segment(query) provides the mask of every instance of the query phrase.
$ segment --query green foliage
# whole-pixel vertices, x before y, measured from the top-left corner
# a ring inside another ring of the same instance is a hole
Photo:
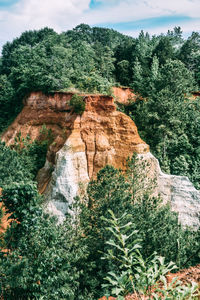
[[[57,225],[55,219],[50,217],[44,213],[40,204],[42,198],[38,195],[36,185],[31,182],[12,184],[4,188],[2,198],[7,209],[11,214],[11,218],[14,218],[21,223],[12,222],[12,226],[7,231],[5,237],[6,247],[12,251],[0,256],[0,273],[1,279],[0,290],[4,299],[50,299],[49,297],[56,299],[76,299],[78,291],[81,269],[76,267],[77,261],[85,254],[84,250],[79,248],[77,243],[78,239],[77,233],[74,229],[73,220],[69,217],[64,225]]]
[[[53,90],[58,90],[64,87],[68,87],[70,85],[70,81],[68,77],[66,72],[71,72],[65,68],[70,68],[69,62],[71,55],[71,51],[65,48],[60,45],[54,45],[52,40],[49,40],[35,45],[35,46],[30,48],[28,45],[18,47],[12,54],[13,58],[13,64],[11,68],[11,72],[9,76],[10,81],[12,85],[15,90],[16,94],[22,98],[30,92],[40,90],[46,93]]]
[[[145,81],[140,67],[140,72],[135,85],[144,97],[149,97],[146,101],[139,100],[124,109],[134,120],[143,139],[149,144],[154,155],[159,159],[162,169],[166,172],[178,175],[185,175],[190,178],[197,188],[199,188],[199,173],[196,171],[199,166],[199,116],[200,111],[199,106],[199,99],[193,100],[189,99],[189,92],[196,89],[193,74],[185,67],[183,63],[177,60],[169,60],[159,69],[157,58],[152,63],[152,71],[149,78]]]
[[[111,217],[107,219],[103,217],[101,218],[110,226],[106,228],[111,232],[113,238],[105,243],[115,249],[108,249],[102,258],[108,260],[112,262],[113,266],[112,271],[108,272],[109,276],[105,278],[109,283],[102,286],[103,287],[107,287],[112,286],[112,290],[111,294],[114,296],[120,296],[118,295],[126,296],[130,291],[134,291],[135,287],[133,281],[133,271],[132,269],[135,265],[137,261],[139,253],[138,249],[142,248],[139,243],[140,241],[137,237],[138,231],[134,230],[133,224],[130,222],[124,224],[124,219],[128,217],[125,213],[120,218],[116,218],[113,212],[109,210]],[[113,271],[115,265],[118,270],[117,276]],[[129,243],[132,236],[133,238],[131,239],[131,243]]]
[[[164,65],[168,59],[172,59],[173,57],[173,48],[170,39],[166,36],[162,36],[158,44],[155,48],[153,52],[153,55],[157,55],[155,56],[159,57],[159,61],[161,65]]]
[[[4,187],[3,192],[2,190],[1,201],[3,198],[3,201],[6,207],[8,213],[11,214],[11,218],[15,219],[21,223],[30,213],[31,212],[32,214],[32,210],[36,205],[39,201],[37,189],[37,185],[30,181],[31,182],[23,182],[13,183]],[[30,208],[30,212],[29,211]]]
[[[46,27],[40,30],[26,31],[22,33],[20,37],[15,39],[11,42],[7,42],[3,47],[2,54],[2,64],[1,68],[2,72],[8,75],[10,74],[13,63],[14,56],[12,54],[15,50],[21,46],[23,46],[28,45],[30,48],[43,41],[49,38],[57,37],[57,33],[52,29]]]
[[[14,182],[21,181],[25,179],[28,180],[33,179],[33,175],[28,168],[29,162],[26,157],[21,156],[17,151],[11,149],[1,142],[0,145],[0,162],[1,160],[0,169],[0,185],[3,189],[4,185]]]
[[[123,297],[130,293],[134,293],[136,297],[148,296],[150,300],[153,294],[153,299],[161,299],[160,294],[164,295],[165,299],[185,299],[189,296],[194,298],[198,287],[196,283],[191,286],[181,286],[181,282],[177,282],[175,278],[172,284],[168,284],[165,275],[173,270],[177,268],[172,262],[166,265],[164,263],[164,258],[156,256],[156,254],[145,260],[142,256],[139,249],[141,248],[140,241],[137,237],[138,232],[134,230],[134,225],[130,222],[125,222],[128,216],[125,212],[120,218],[116,218],[113,212],[109,209],[110,217],[109,219],[102,217],[108,224],[107,228],[112,234],[112,238],[105,243],[112,247],[106,252],[102,258],[112,262],[111,269],[108,273],[108,275],[105,279],[109,283],[101,285],[108,291],[111,291],[105,296],[117,296],[117,299],[121,300],[126,299]],[[165,285],[160,288],[161,283]],[[129,239],[135,235],[134,239]]]
[[[75,96],[74,94],[70,100],[70,105],[73,109],[74,112],[81,115],[85,110],[85,104],[84,100],[82,96],[79,96],[75,94]]]
[[[200,34],[197,32],[193,32],[191,36],[185,41],[180,49],[180,51],[178,57],[186,66],[188,69],[194,72],[195,79],[196,79],[199,85],[200,85],[199,69],[200,59]]]
[[[142,255],[145,260],[155,252],[166,258],[166,262],[174,261],[179,267],[183,266],[190,254],[190,252],[194,254],[188,265],[198,263],[199,259],[198,248],[199,232],[194,232],[187,229],[183,229],[178,223],[177,213],[173,213],[168,205],[160,205],[160,198],[150,197],[154,184],[151,179],[146,178],[146,171],[149,167],[144,161],[140,161],[134,156],[129,162],[129,168],[126,175],[110,166],[107,166],[98,173],[96,180],[89,183],[88,190],[88,199],[82,203],[82,210],[80,216],[80,224],[85,237],[82,241],[83,245],[87,247],[89,254],[86,259],[82,261],[84,272],[84,276],[82,280],[83,286],[94,293],[95,297],[99,296],[100,287],[99,284],[113,265],[112,261],[106,262],[100,259],[102,253],[106,253],[108,248],[104,241],[111,239],[111,233],[106,230],[107,223],[104,218],[109,218],[109,210],[112,210],[116,218],[120,218],[123,213],[128,213],[129,217],[128,221],[134,224],[134,230],[138,231],[137,237],[140,241]]]
[[[14,99],[14,95],[15,93],[13,88],[7,76],[5,75],[1,75],[0,73],[0,133],[5,129],[14,118],[19,111],[18,108],[12,105]]]
[[[6,146],[4,142],[0,142],[0,162],[1,160],[0,169],[0,185],[3,189],[4,186],[13,182],[27,181],[35,179],[36,176],[39,169],[43,167],[46,159],[47,147],[52,141],[52,137],[51,133],[45,134],[41,131],[41,137],[44,140],[38,141],[30,142],[30,137],[28,136],[25,138],[22,137],[20,131],[15,138],[15,144],[10,147]]]

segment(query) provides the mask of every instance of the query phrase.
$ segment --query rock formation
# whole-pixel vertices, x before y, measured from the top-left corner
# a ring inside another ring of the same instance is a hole
[[[2,138],[9,145],[13,143],[16,136],[20,131],[22,137],[26,137],[28,133],[32,140],[42,138],[42,130],[44,123],[47,130],[51,129],[54,140],[49,149],[45,166],[38,174],[38,180],[39,190],[45,193],[48,204],[48,209],[57,215],[60,221],[63,219],[69,205],[84,183],[95,177],[98,171],[107,164],[112,165],[117,168],[125,169],[127,157],[132,156],[132,152],[145,153],[149,151],[149,147],[139,136],[134,122],[126,115],[116,110],[113,97],[101,95],[83,95],[86,106],[84,113],[80,116],[73,113],[73,109],[68,106],[73,93],[61,93],[57,92],[51,95],[45,95],[40,92],[34,92],[24,102],[24,107],[22,111],[4,134]],[[54,167],[54,170],[51,177],[51,171]]]
[[[170,175],[166,174],[161,171],[159,163],[157,159],[150,153],[144,154],[138,154],[139,158],[147,161],[150,166],[149,167],[151,173],[150,176],[156,179],[157,185],[155,193],[160,194],[162,198],[164,203],[170,203],[172,210],[178,212],[179,221],[182,225],[187,226],[192,226],[194,229],[200,227],[200,191],[196,190],[194,186],[186,176],[182,176]]]
[[[127,87],[113,87],[113,90],[112,90],[114,98],[115,98],[115,101],[123,104],[129,104],[131,100],[132,101],[135,101],[137,97],[136,93],[135,95],[132,89]]]
[[[158,183],[157,192],[163,196],[164,201],[170,202],[173,209],[179,212],[179,218],[183,225],[199,226],[198,212],[200,212],[200,194],[186,177],[166,175],[161,172],[158,162],[149,152],[149,147],[139,136],[134,122],[126,115],[116,110],[113,97],[102,95],[82,95],[86,104],[86,108],[84,112],[81,116],[73,113],[73,109],[68,105],[73,93],[66,93],[56,92],[50,95],[45,95],[40,92],[33,92],[24,102],[24,108],[2,137],[8,145],[12,144],[16,136],[20,131],[23,138],[29,133],[31,139],[42,139],[44,123],[46,129],[52,132],[53,141],[49,148],[45,165],[38,173],[38,186],[41,193],[45,194],[47,209],[58,216],[60,223],[63,220],[70,204],[75,196],[82,191],[90,179],[94,178],[99,170],[107,164],[112,165],[123,170],[126,168],[126,160],[135,152],[139,154],[141,158],[146,159],[151,163],[151,170],[156,178]],[[115,88],[113,91],[119,102],[126,103],[127,99],[131,98],[131,90]]]

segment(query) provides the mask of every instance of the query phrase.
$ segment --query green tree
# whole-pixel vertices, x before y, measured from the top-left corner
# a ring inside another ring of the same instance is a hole
[[[88,198],[82,205],[82,210],[80,216],[80,223],[84,236],[81,243],[88,248],[89,254],[86,259],[80,261],[80,265],[84,268],[84,275],[81,280],[82,284],[81,289],[86,286],[97,298],[100,289],[99,285],[109,270],[113,268],[112,261],[106,262],[101,260],[101,254],[106,253],[109,247],[104,242],[110,239],[111,235],[106,229],[106,223],[104,218],[109,218],[109,209],[113,210],[114,213],[118,219],[124,212],[129,214],[128,221],[131,221],[138,232],[137,237],[142,240],[141,245],[141,253],[145,259],[152,255],[155,251],[160,255],[166,257],[166,262],[173,260],[181,267],[191,255],[190,252],[195,253],[198,248],[199,231],[197,233],[182,229],[178,222],[178,218],[176,213],[172,213],[168,205],[160,205],[160,198],[150,197],[154,183],[146,177],[146,172],[148,167],[144,162],[139,161],[134,157],[129,162],[129,168],[126,174],[109,166],[106,167],[99,172],[96,180],[89,183],[88,190]],[[189,263],[194,263],[199,260],[197,252]]]
[[[153,55],[156,55],[158,58],[161,65],[164,65],[168,59],[173,59],[174,55],[174,53],[172,45],[170,39],[166,36],[162,36],[158,44],[155,48],[153,52]]]
[[[19,114],[19,106],[17,109],[13,104],[15,92],[11,84],[6,75],[0,75],[0,133],[5,129],[17,114],[18,112]]]
[[[11,68],[13,65],[13,51],[14,53],[18,47],[23,46],[29,46],[30,48],[36,45],[44,40],[50,38],[48,37],[54,38],[54,39],[58,37],[58,35],[54,30],[47,27],[44,28],[40,30],[33,30],[23,32],[20,37],[15,39],[11,42],[7,42],[3,47],[2,54],[2,63],[1,72],[4,74],[9,75],[11,70]]]
[[[167,35],[167,36],[170,40],[173,46],[176,50],[179,50],[184,41],[182,35],[183,33],[179,25],[178,27],[174,27],[174,29],[172,31],[168,30]]]
[[[31,48],[28,46],[21,46],[16,49],[13,54],[15,59],[11,68],[11,72],[9,76],[11,83],[17,94],[21,97],[32,91],[39,90],[46,92],[57,90],[70,86],[70,81],[68,77],[71,71],[69,60],[71,56],[71,50],[70,50],[61,46],[52,45],[49,49],[49,45],[44,43],[39,43],[39,44]]]
[[[26,142],[23,148],[19,148],[19,142],[17,139],[16,142],[12,150],[10,147],[6,146],[4,142],[0,142],[0,162],[1,160],[0,169],[0,187],[5,187],[3,186],[14,182],[32,180],[36,177],[38,170],[43,167],[44,163],[45,163],[47,150],[48,140],[41,142],[36,141],[31,144],[29,140],[27,146],[26,141],[22,141],[22,142]],[[22,144],[20,140],[20,145]]]
[[[200,67],[200,34],[197,32],[193,32],[191,36],[184,42],[180,50],[180,52],[178,58],[185,64],[188,69],[194,72],[195,78],[200,86],[199,65]]]
[[[73,227],[71,218],[62,225],[57,225],[55,219],[50,217],[44,213],[41,207],[41,198],[38,194],[36,185],[31,182],[21,182],[4,187],[1,199],[3,200],[8,212],[11,213],[11,218],[16,218],[12,222],[11,226],[7,231],[5,236],[6,248],[12,250],[5,255],[1,255],[0,259],[1,291],[1,295],[7,299],[37,299],[42,297],[44,299],[76,299],[78,291],[79,283],[78,283],[81,270],[76,268],[77,261],[81,256],[85,254],[83,250],[77,247],[77,234]]]
[[[74,95],[73,95],[70,101],[70,105],[73,109],[74,112],[78,114],[82,114],[84,112],[85,108],[85,104],[84,100],[82,96]]]
[[[186,98],[190,91],[195,90],[195,81],[191,72],[185,67],[183,63],[177,60],[169,60],[162,68],[158,69],[157,62],[154,71],[152,68],[152,75],[146,83],[141,89],[142,95],[149,96],[147,101],[138,101],[130,106],[127,110],[133,117],[140,131],[140,133],[146,142],[150,144],[151,150],[159,160],[164,171],[174,174],[181,175],[186,175],[192,180],[196,187],[199,187],[199,176],[197,170],[199,163],[199,153],[198,155],[199,143],[199,100],[194,101]]]

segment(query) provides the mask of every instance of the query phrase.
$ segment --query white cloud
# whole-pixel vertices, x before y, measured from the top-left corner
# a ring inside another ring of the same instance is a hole
[[[105,7],[101,7],[101,13],[99,9],[88,12],[87,17],[88,23],[110,23],[137,20],[158,17],[176,15],[182,15],[190,17],[199,17],[200,9],[200,0],[154,0],[122,0],[114,6],[108,6],[106,5],[109,1],[102,0],[100,1],[105,3]]]
[[[173,16],[177,15],[182,16],[187,16],[193,18],[199,18],[200,8],[200,0],[96,0],[96,2],[102,2],[102,5],[97,9],[89,9],[90,0],[20,0],[14,5],[6,10],[6,8],[0,10],[0,45],[20,35],[24,30],[37,29],[47,26],[52,28],[58,32],[65,31],[72,28],[81,23],[85,23],[91,25],[102,23],[115,23],[141,20],[165,16]],[[199,22],[195,22],[192,30],[199,30]],[[184,26],[188,29],[192,27],[192,23],[187,22]],[[154,31],[158,30],[158,32],[163,31],[162,28],[156,28]]]
[[[20,35],[23,31],[33,29],[39,29],[46,26],[50,27],[54,29],[59,32],[69,29],[79,24],[83,14],[85,10],[89,9],[90,0],[41,0],[20,0],[19,2],[7,10],[6,9],[0,10],[0,26],[1,36],[0,40],[5,42],[14,38]]]

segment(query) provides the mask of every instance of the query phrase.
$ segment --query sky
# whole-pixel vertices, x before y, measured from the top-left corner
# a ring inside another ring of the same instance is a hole
[[[130,36],[136,37],[141,30],[147,31],[152,34],[166,33],[168,29],[172,30],[176,26],[180,26],[184,33],[185,38],[193,31],[200,31],[200,0],[0,0],[0,52],[2,47],[7,41],[11,41],[15,38],[20,36],[21,33],[27,30],[40,29],[46,26],[52,28],[59,33],[73,28],[81,23],[89,24],[91,26],[98,26],[112,28]]]

